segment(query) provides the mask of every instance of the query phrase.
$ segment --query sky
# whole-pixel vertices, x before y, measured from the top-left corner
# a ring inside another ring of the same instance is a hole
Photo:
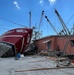
[[[15,28],[23,28],[21,27],[25,26],[29,27],[29,13],[31,10],[31,27],[36,26],[36,30],[37,29],[39,28],[39,24],[41,16],[42,11],[44,10],[44,14],[48,16],[49,19],[57,31],[60,32],[61,29],[62,31],[62,26],[57,16],[54,11],[54,9],[58,9],[57,10],[64,21],[66,25],[69,29],[71,29],[74,23],[74,0],[0,0],[0,35],[1,35],[7,31]],[[43,16],[40,27],[40,31],[42,32],[42,36],[54,35],[56,34],[52,27],[51,26],[44,17],[45,16]],[[16,25],[19,24],[23,25],[24,26]]]

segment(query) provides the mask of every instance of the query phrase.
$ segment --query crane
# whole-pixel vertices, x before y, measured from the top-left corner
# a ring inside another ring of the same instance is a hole
[[[51,22],[50,21],[46,15],[45,14],[45,18],[46,18],[48,22],[56,33],[57,35],[58,33]]]
[[[55,12],[59,19],[63,28],[63,31],[68,35],[70,35],[71,34],[69,30],[61,17],[57,10],[55,8]]]

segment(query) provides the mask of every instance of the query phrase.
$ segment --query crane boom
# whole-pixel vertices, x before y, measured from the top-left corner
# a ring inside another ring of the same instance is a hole
[[[57,34],[58,34],[58,33],[51,22],[50,21],[46,15],[45,16],[45,17],[53,29]]]
[[[70,35],[70,32],[63,20],[57,10],[55,8],[55,13],[56,13],[60,21],[63,28],[66,33],[66,34]]]

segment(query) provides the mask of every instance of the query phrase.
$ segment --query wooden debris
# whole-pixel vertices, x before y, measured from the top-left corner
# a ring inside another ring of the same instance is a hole
[[[74,67],[55,67],[51,68],[37,68],[26,70],[18,70],[14,72],[25,72],[32,71],[36,71],[47,70],[53,70],[57,69],[55,70],[59,69],[63,69],[68,68],[68,69],[73,68],[74,68]]]

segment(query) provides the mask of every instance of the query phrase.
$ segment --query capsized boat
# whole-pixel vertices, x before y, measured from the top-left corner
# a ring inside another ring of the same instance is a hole
[[[24,54],[26,49],[27,49],[28,46],[31,40],[32,34],[33,29],[31,28],[15,28],[17,29],[13,29],[8,31],[2,35],[0,37],[0,57],[9,56],[13,56],[17,53],[21,53]]]

